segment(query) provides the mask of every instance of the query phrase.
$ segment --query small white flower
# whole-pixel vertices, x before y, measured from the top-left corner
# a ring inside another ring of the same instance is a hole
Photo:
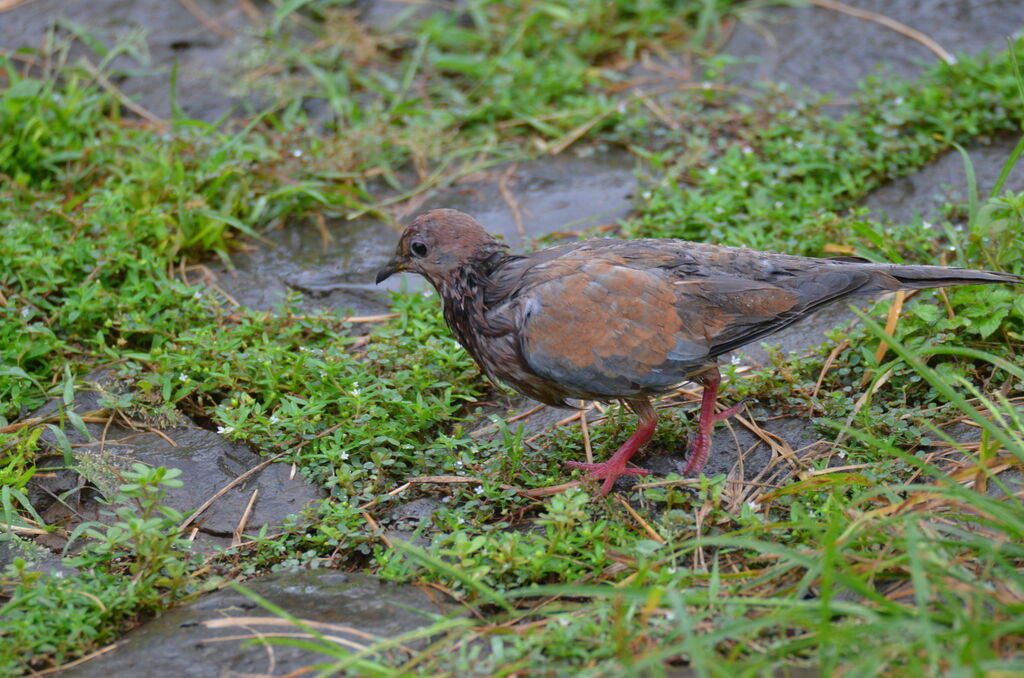
[[[650,191],[644,191],[641,193],[641,197],[646,200],[646,199],[650,199],[652,196],[652,192]]]
[[[723,214],[725,210],[722,207],[718,206],[716,207],[715,208],[715,213],[719,214]]]
[[[303,151],[299,149],[293,149],[290,153],[293,157],[298,158],[303,156]]]
[[[798,149],[802,149],[804,145],[803,142],[799,141],[794,142],[794,146]]]
[[[475,489],[475,493],[479,495],[484,494],[485,490],[484,490],[483,486],[477,486]]]
[[[719,171],[717,167],[716,166],[712,166],[708,168],[708,173],[713,176],[717,175],[718,171]]]
[[[457,519],[457,523],[460,524],[465,524],[466,520],[462,517],[460,515]]]
[[[845,459],[846,457],[846,452],[842,450],[840,450],[837,454],[837,456],[841,459]]]
[[[731,364],[734,365],[740,365],[742,361],[741,357],[738,355],[733,355],[730,360]]]
[[[904,98],[900,96],[895,98],[894,100],[894,104],[898,106],[903,104],[904,102]]]
[[[349,454],[346,452],[342,452],[339,456],[339,458],[343,461],[345,461],[349,459]]]
[[[756,512],[756,511],[760,510],[760,505],[758,502],[754,501],[749,501],[748,500],[747,505],[751,510]]]
[[[926,229],[930,229],[934,226],[931,222],[927,221],[922,221],[922,228]]]
[[[429,290],[424,290],[421,294],[422,297],[427,298],[431,297],[433,293],[433,291],[428,289]]]
[[[269,420],[269,423],[274,424],[278,423],[279,419],[276,415],[272,415]]]
[[[701,85],[703,89],[710,89],[712,86],[711,82],[707,81],[703,81]]]
[[[183,382],[187,382],[190,378],[185,374],[183,373],[179,375],[179,381]]]
[[[745,146],[741,149],[743,154],[748,155],[752,154],[753,153],[753,149],[749,146]]]
[[[358,388],[354,388],[350,393],[354,396],[359,396],[362,390]]]
[[[749,182],[745,180],[742,180],[740,184],[742,188],[748,188],[749,186]]]
[[[202,293],[198,290],[193,294],[192,298],[197,300],[202,298]]]
[[[775,201],[774,206],[776,209],[780,209],[783,207],[784,203],[781,201]]]
[[[226,435],[234,432],[234,427],[230,426],[217,426],[217,433],[222,435]]]

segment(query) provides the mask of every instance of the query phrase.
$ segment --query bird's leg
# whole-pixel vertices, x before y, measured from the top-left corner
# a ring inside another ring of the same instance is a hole
[[[626,464],[636,451],[652,437],[657,423],[657,415],[649,400],[645,398],[626,401],[626,403],[639,417],[639,426],[629,439],[605,462],[593,464],[578,462],[566,462],[566,467],[578,468],[588,472],[586,476],[588,480],[604,480],[600,490],[602,495],[608,494],[617,478],[623,475],[648,475],[651,471],[640,468],[626,468]]]
[[[683,476],[689,476],[700,472],[707,460],[710,453],[711,443],[711,434],[714,424],[738,413],[744,407],[745,401],[716,414],[714,410],[721,378],[719,370],[716,365],[703,376],[703,391],[697,433],[690,447],[690,459],[683,472]]]

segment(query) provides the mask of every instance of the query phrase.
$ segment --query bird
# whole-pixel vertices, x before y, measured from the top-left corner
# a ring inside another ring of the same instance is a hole
[[[586,480],[601,481],[600,494],[607,494],[621,475],[649,475],[649,470],[627,465],[638,449],[652,437],[659,419],[650,399],[690,381],[704,386],[697,424],[683,476],[699,473],[710,454],[712,426],[740,411],[744,402],[716,412],[721,356],[793,324],[834,301],[851,296],[958,285],[1024,282],[1024,277],[1007,273],[938,266],[877,263],[853,257],[815,258],[675,239],[590,239],[550,247],[527,254],[512,254],[472,216],[453,209],[435,209],[417,216],[401,234],[394,256],[376,274],[377,285],[400,270],[421,275],[437,290],[448,328],[488,377],[546,405],[572,407],[571,399],[622,403],[639,417],[636,430],[606,461],[598,463],[566,462],[566,466],[584,471]]]

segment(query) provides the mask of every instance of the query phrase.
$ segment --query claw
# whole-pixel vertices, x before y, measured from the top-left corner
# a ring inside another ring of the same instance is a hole
[[[626,465],[634,453],[651,438],[656,426],[657,414],[646,399],[642,401],[629,401],[628,404],[640,415],[640,425],[630,438],[605,462],[594,464],[579,462],[565,462],[566,467],[582,469],[587,472],[586,480],[603,480],[600,492],[603,496],[609,493],[618,477],[625,475],[648,475],[651,471],[640,468],[627,468]]]

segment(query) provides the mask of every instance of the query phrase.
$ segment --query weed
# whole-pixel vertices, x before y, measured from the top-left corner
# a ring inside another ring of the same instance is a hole
[[[71,534],[71,541],[81,537],[89,539],[82,550],[64,561],[73,574],[59,576],[28,570],[23,558],[16,558],[0,578],[8,602],[0,610],[0,630],[5,640],[0,646],[0,668],[13,675],[29,667],[37,669],[60,663],[112,640],[142,617],[162,610],[199,588],[192,575],[198,562],[185,551],[177,525],[183,516],[160,503],[167,487],[180,486],[177,469],[151,468],[136,464],[122,475],[124,481],[111,501],[113,521],[108,525],[84,522]]]

